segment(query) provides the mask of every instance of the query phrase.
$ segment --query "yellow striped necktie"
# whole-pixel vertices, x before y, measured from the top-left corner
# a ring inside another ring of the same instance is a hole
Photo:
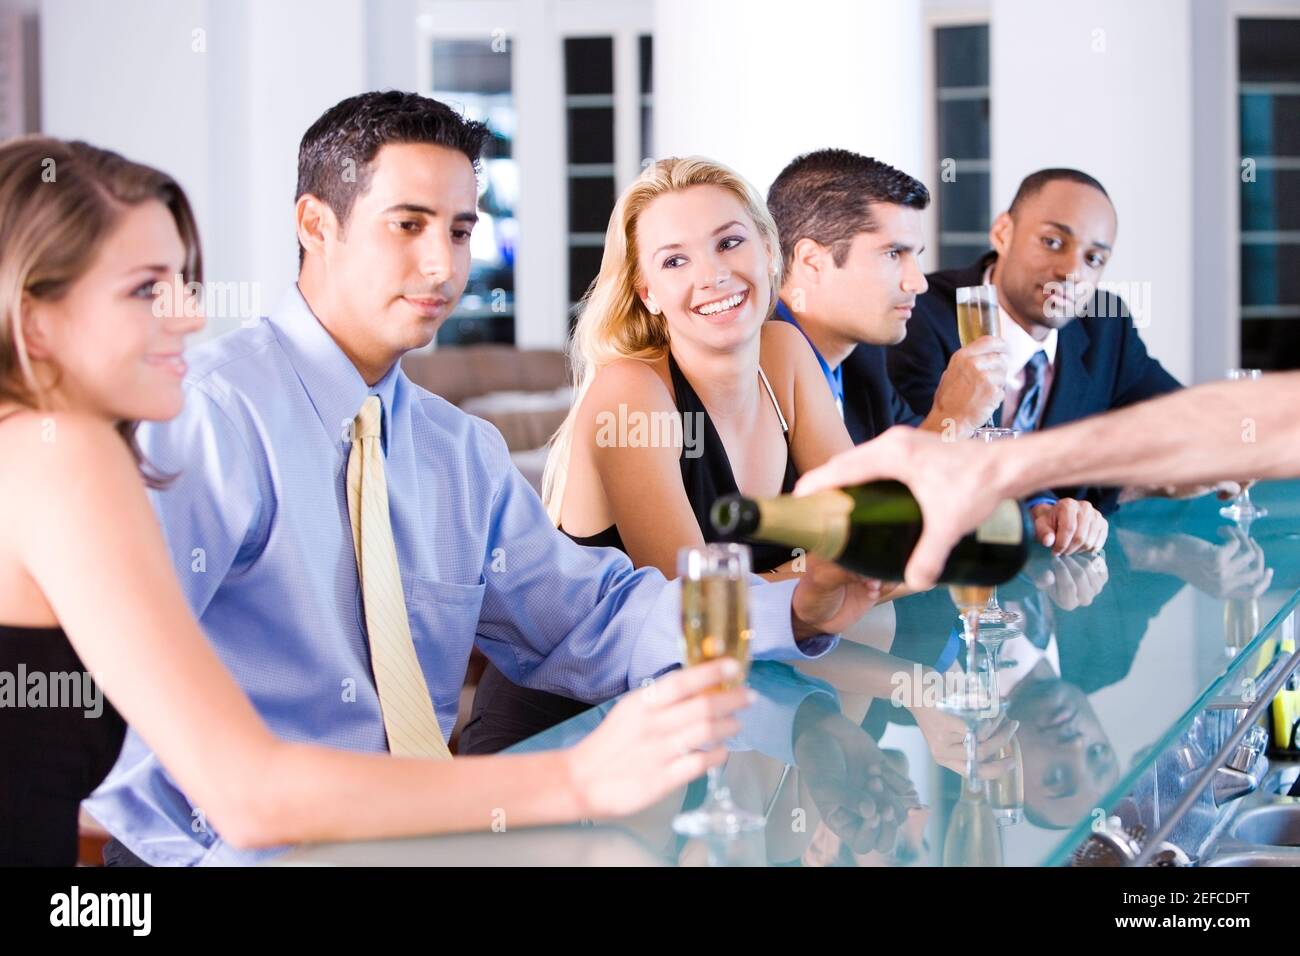
[[[450,758],[412,640],[392,531],[380,436],[382,415],[379,396],[369,395],[356,418],[347,471],[347,499],[374,674],[390,753],[401,756]]]

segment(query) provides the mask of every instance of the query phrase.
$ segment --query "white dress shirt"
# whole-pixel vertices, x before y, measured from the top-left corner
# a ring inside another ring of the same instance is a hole
[[[1026,366],[1035,353],[1040,350],[1046,353],[1048,364],[1044,373],[1040,407],[1045,409],[1054,376],[1057,341],[1057,330],[1052,329],[1042,342],[1037,341],[1003,310],[1001,336],[1008,345],[1008,368],[1001,419],[1003,427],[1011,427],[1025,387]],[[991,284],[992,267],[986,270],[984,278],[985,284]]]

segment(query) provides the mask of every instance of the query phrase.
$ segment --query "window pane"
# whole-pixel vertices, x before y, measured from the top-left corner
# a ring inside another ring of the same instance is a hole
[[[1243,243],[1241,251],[1241,282],[1242,304],[1247,306],[1266,305],[1300,305],[1300,244]]]
[[[939,268],[944,270],[968,267],[976,263],[982,255],[988,251],[987,245],[947,244],[941,243],[939,247]]]
[[[990,176],[986,173],[963,172],[959,161],[956,170],[956,178],[951,182],[940,181],[933,190],[940,214],[940,230],[947,232],[986,232],[991,223],[990,204]]]
[[[486,315],[482,316],[461,318],[456,321],[449,321],[441,327],[436,337],[438,346],[483,344],[488,343],[514,345],[514,317]]]
[[[938,102],[938,115],[939,131],[938,144],[941,158],[986,158],[990,155],[989,134],[989,99],[982,98],[977,100],[948,100]]]
[[[435,40],[433,44],[433,84],[435,90],[448,90],[473,91],[482,95],[511,94],[511,43],[499,44],[497,50],[493,50],[491,41],[473,40]]]
[[[598,246],[576,246],[569,249],[569,298],[571,302],[579,302],[590,284],[595,279],[599,272],[603,248]]]
[[[584,107],[568,109],[568,154],[570,163],[612,163],[614,159],[614,112],[612,108],[599,107],[593,108]]]
[[[436,338],[440,345],[486,341],[512,343],[514,339],[514,269],[518,232],[515,214],[518,195],[518,172],[511,147],[517,124],[510,82],[513,41],[459,40],[433,40],[431,47],[434,86],[429,95],[463,111],[468,118],[488,123],[493,135],[485,150],[478,182],[480,220],[472,232],[470,274],[464,295]]]
[[[652,80],[653,74],[653,41],[651,35],[639,35],[639,41],[640,93],[647,94],[654,92]]]
[[[611,37],[571,37],[564,40],[565,86],[566,94],[610,94],[613,89],[613,42]]]
[[[1242,366],[1267,370],[1279,370],[1300,368],[1300,320],[1293,318],[1252,318],[1242,322]]]
[[[1242,19],[1238,21],[1238,39],[1240,78],[1242,82],[1300,82],[1300,18],[1279,18],[1275,19]]]
[[[1300,170],[1256,169],[1254,182],[1242,182],[1241,187],[1241,230],[1246,231],[1300,231]]]
[[[936,29],[936,62],[938,66],[938,85],[942,87],[961,86],[987,86],[989,81],[988,36],[987,24]]]
[[[605,233],[615,200],[615,185],[613,177],[571,177],[569,181],[569,232]]]
[[[1241,149],[1243,156],[1300,156],[1300,95],[1282,95],[1248,92],[1240,95]]]

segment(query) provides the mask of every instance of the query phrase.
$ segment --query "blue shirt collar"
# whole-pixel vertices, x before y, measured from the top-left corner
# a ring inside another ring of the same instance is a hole
[[[782,300],[778,300],[774,314],[774,318],[787,322],[799,330],[809,344],[838,405],[843,408],[844,389],[843,385],[842,364],[832,369]]]
[[[290,287],[269,319],[324,428],[336,441],[345,455],[350,449],[348,425],[358,413],[365,398],[371,394],[379,395],[382,405],[382,447],[387,455],[395,403],[404,391],[404,378],[399,361],[373,386],[368,386],[360,373],[311,310],[296,283]]]

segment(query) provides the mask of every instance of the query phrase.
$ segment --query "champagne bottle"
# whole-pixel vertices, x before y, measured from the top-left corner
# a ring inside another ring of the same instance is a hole
[[[784,545],[836,562],[859,574],[884,580],[900,580],[923,528],[920,507],[907,487],[898,481],[884,480],[797,497],[786,495],[764,499],[752,499],[734,494],[717,499],[709,515],[716,531],[728,539],[748,539]],[[986,586],[1002,584],[1014,577],[1024,566],[1033,535],[1027,512],[1017,501],[1002,500],[989,517],[954,546],[939,577],[939,583]]]

